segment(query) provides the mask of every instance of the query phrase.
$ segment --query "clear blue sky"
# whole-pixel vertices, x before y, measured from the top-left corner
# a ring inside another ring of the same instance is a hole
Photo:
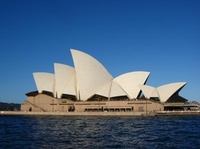
[[[32,73],[35,72],[54,72],[53,63],[57,62],[73,66],[70,47],[87,53],[101,62],[113,77],[132,71],[147,71],[152,72],[146,84],[156,87],[169,83],[184,81],[189,83],[181,90],[180,95],[191,101],[195,100],[200,102],[200,0],[102,0],[97,1],[95,0],[31,0],[0,0],[0,84],[0,102],[9,102],[22,103],[26,98],[25,93],[37,90]]]

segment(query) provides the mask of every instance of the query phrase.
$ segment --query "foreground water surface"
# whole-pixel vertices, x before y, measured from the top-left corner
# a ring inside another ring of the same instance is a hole
[[[200,149],[200,116],[174,116],[152,117],[100,117],[62,116],[0,116],[0,148],[11,149],[30,149],[45,149],[56,148],[60,149],[65,148],[95,148],[99,149],[103,148],[118,148],[153,149],[164,149],[168,148],[173,149],[186,149],[184,148],[196,149]]]

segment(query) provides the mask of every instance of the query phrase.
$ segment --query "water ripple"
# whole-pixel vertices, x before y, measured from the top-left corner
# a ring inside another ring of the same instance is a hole
[[[162,117],[91,117],[82,117],[52,116],[0,116],[0,148],[19,149],[41,149],[50,148],[54,149],[71,148],[79,148],[114,149],[118,148],[145,149],[167,149],[165,148],[176,149],[183,148],[198,149],[200,145],[200,117],[190,116],[180,117],[176,116]]]

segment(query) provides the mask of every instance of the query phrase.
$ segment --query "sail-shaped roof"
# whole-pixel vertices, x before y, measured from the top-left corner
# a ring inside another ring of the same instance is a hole
[[[71,89],[74,88],[74,80],[73,80],[75,75],[75,71],[73,67],[69,66],[64,64],[54,63],[55,79],[55,90],[58,98],[62,98],[61,97],[63,93],[67,94],[69,89],[69,91],[70,93],[74,95],[75,95],[75,89]],[[70,83],[71,81],[71,85]]]
[[[139,86],[141,89],[145,97],[145,98],[150,99],[150,97],[158,97],[158,95],[153,95],[154,92],[156,92],[156,88],[148,85],[145,85],[139,84]]]
[[[77,93],[78,93],[81,100],[86,100],[91,97],[100,90],[102,86],[109,82],[111,82],[113,78],[101,63],[91,56],[83,52],[77,50],[71,49],[71,51],[73,59],[76,72],[77,89],[78,89]]]
[[[176,92],[182,88],[186,85],[186,82],[175,82],[177,83],[172,83],[163,85],[157,88],[157,89],[159,96],[161,102],[165,102]]]
[[[54,82],[55,78],[54,74],[50,73],[42,72],[35,72],[34,74],[33,72],[34,79],[39,93],[43,93],[41,92],[44,91],[52,92],[54,95],[55,97],[55,93]]]
[[[118,83],[123,89],[127,94],[127,95],[129,98],[130,99],[135,99],[137,98],[139,94],[141,89],[140,88],[138,85],[139,84],[144,84],[146,81],[150,73],[151,72],[139,71],[134,71],[136,72],[132,72],[126,73],[122,75],[121,75],[114,79],[114,81]]]
[[[96,94],[101,95],[108,98],[120,96],[126,96],[130,99],[134,99],[138,98],[141,90],[146,98],[159,97],[161,102],[165,102],[174,94],[180,91],[186,84],[186,82],[180,82],[167,84],[156,88],[146,85],[145,84],[149,76],[150,72],[142,71],[138,71],[126,73],[119,76],[113,79],[113,78],[103,65],[93,57],[83,52],[77,50],[71,49],[71,52],[74,63],[74,68],[70,66],[64,64],[54,63],[55,74],[42,72],[37,72],[33,74],[38,91],[40,94],[44,91],[53,92],[54,97],[61,98],[63,94],[75,95],[77,99],[83,100],[84,101]]]

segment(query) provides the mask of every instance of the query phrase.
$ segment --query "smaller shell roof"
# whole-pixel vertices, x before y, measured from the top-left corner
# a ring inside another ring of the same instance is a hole
[[[146,85],[142,85],[140,84],[139,86],[141,89],[145,97],[149,99],[149,98],[154,97],[159,97],[159,98],[161,102],[165,102],[174,94],[182,89],[186,84],[186,82],[175,82],[177,83],[172,83],[166,84],[156,88],[151,86]]]
[[[72,90],[71,88],[74,88],[74,83],[75,69],[73,67],[63,64],[58,63],[54,63],[55,77],[55,90],[58,98],[61,98],[63,93],[64,94],[67,93],[66,88]],[[75,94],[75,88],[74,91],[73,92],[69,92],[72,93],[74,96]]]
[[[139,94],[141,89],[140,88],[138,85],[139,84],[144,84],[146,81],[150,73],[151,72],[141,71],[133,71],[135,72],[131,72],[123,74],[119,76],[114,79],[114,82],[118,83],[121,87],[127,94],[127,95],[129,98],[130,99],[135,99],[137,98]]]
[[[148,85],[145,85],[139,84],[139,86],[141,89],[145,97],[145,98],[149,99],[152,97],[153,91],[154,93],[156,88]],[[159,95],[155,96],[153,97],[159,97],[157,96]]]
[[[175,82],[177,83],[172,83],[163,85],[157,88],[157,89],[160,99],[161,102],[165,102],[176,92],[182,88],[188,83],[186,82]]]
[[[42,93],[42,91],[48,91],[53,93],[55,98],[54,82],[55,78],[54,74],[50,73],[42,72],[36,72],[34,73],[33,74],[37,88],[39,93]]]

